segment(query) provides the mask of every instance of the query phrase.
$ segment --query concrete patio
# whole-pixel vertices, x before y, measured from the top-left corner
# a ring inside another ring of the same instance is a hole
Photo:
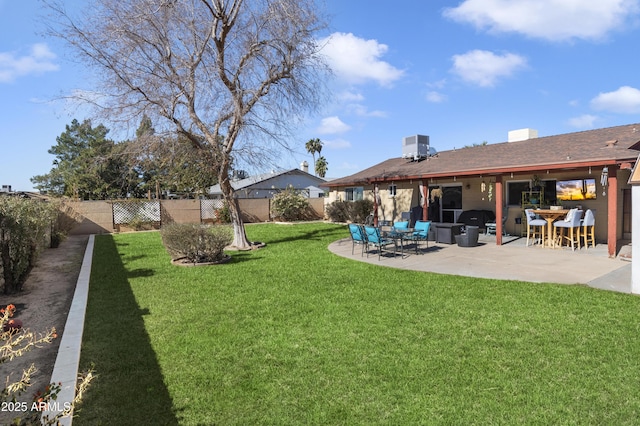
[[[543,283],[580,284],[600,289],[627,293],[631,293],[631,262],[623,259],[630,250],[630,246],[623,244],[616,258],[609,258],[606,244],[598,244],[595,248],[572,250],[568,248],[551,249],[525,245],[526,237],[503,237],[503,246],[498,246],[495,242],[495,236],[480,234],[479,245],[475,247],[461,247],[429,241],[429,249],[422,243],[416,256],[413,244],[405,248],[405,255],[394,257],[393,253],[384,252],[380,261],[375,250],[361,257],[361,246],[356,246],[352,256],[352,243],[350,238],[339,240],[329,245],[329,250],[338,255],[359,261],[390,267],[445,274]]]

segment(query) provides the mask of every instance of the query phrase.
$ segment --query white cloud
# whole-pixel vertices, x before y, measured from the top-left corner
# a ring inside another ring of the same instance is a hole
[[[357,93],[349,91],[345,91],[337,95],[338,100],[346,102],[360,102],[364,100],[364,96],[360,93]]]
[[[372,117],[383,118],[387,117],[387,113],[383,111],[377,110],[370,111],[367,107],[361,104],[349,104],[346,108],[348,112],[350,112],[358,116],[363,117]]]
[[[427,87],[434,89],[444,89],[447,83],[446,79],[440,79],[442,80],[427,83]]]
[[[489,51],[479,50],[474,50],[463,54],[453,56],[453,60],[454,64],[452,72],[468,82],[474,84],[484,87],[490,87],[494,86],[499,78],[508,77],[512,75],[517,71],[527,66],[527,60],[522,56],[510,53],[499,55]]]
[[[316,131],[321,134],[334,134],[343,133],[351,129],[351,127],[343,122],[340,118],[336,116],[322,118],[321,124]]]
[[[340,139],[327,140],[323,140],[323,146],[324,146],[331,149],[346,149],[351,148],[352,144],[348,141],[343,139],[338,138]]]
[[[444,9],[444,16],[458,22],[471,24],[477,28],[497,33],[514,32],[530,37],[556,41],[576,39],[598,39],[604,37],[611,31],[623,27],[626,20],[639,13],[638,0],[475,0],[465,0],[457,7]]]
[[[335,33],[319,42],[324,46],[322,50],[335,74],[350,83],[356,84],[374,81],[381,85],[386,86],[401,78],[404,72],[399,69],[380,59],[388,50],[388,46],[380,43],[376,40],[366,40],[349,33]]]
[[[434,103],[440,103],[445,102],[447,98],[446,95],[436,91],[429,91],[426,96],[427,101]]]
[[[0,83],[6,83],[11,82],[20,77],[32,74],[41,74],[46,72],[55,71],[59,69],[58,65],[54,63],[56,56],[53,52],[51,52],[46,44],[42,43],[33,45],[28,55],[21,56],[17,56],[15,52],[0,52]]]
[[[611,92],[601,93],[591,100],[590,103],[591,107],[597,110],[604,110],[616,113],[624,113],[631,114],[640,113],[640,90],[629,86],[621,86],[618,90]]]
[[[595,123],[598,117],[593,115],[585,114],[578,117],[571,118],[568,122],[571,126],[576,128],[583,129],[591,129],[595,127]]]

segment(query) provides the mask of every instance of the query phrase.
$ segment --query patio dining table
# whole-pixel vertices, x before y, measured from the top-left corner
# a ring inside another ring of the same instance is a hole
[[[392,239],[396,244],[400,243],[401,253],[401,257],[404,257],[404,241],[408,239],[413,234],[414,230],[413,228],[400,228],[390,227],[384,226],[386,227],[381,227],[381,235],[385,238]]]
[[[564,217],[570,211],[566,209],[536,209],[532,211],[547,221],[547,242],[545,245],[548,247],[555,247],[553,236],[553,222],[561,217]]]

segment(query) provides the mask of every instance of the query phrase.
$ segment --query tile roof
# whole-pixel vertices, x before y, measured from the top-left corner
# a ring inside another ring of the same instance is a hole
[[[403,180],[436,177],[443,177],[532,171],[545,169],[550,170],[611,164],[622,162],[635,162],[640,150],[640,123],[621,126],[536,138],[515,142],[506,142],[444,151],[421,161],[413,161],[401,158],[392,158],[352,175],[327,182],[327,186],[340,186],[378,181]]]

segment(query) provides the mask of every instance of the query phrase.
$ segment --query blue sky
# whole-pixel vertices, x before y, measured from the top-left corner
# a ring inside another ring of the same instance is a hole
[[[318,137],[325,143],[322,153],[329,163],[328,178],[348,175],[400,154],[402,137],[418,134],[428,135],[437,151],[483,142],[494,143],[506,141],[508,131],[528,127],[536,129],[541,136],[640,122],[640,83],[637,47],[640,36],[640,0],[606,0],[590,1],[558,0],[439,0],[395,2],[402,7],[392,8],[387,0],[324,0],[331,18],[324,51],[336,75],[330,83],[331,100],[317,116],[310,117],[293,142],[299,152],[283,160],[281,166],[295,168],[303,159],[313,163],[303,146],[308,139]],[[53,158],[47,152],[72,118],[86,118],[51,98],[83,86],[82,72],[68,57],[61,42],[38,35],[38,2],[31,1],[0,0],[0,118],[0,184],[9,184],[18,190],[31,190],[30,177],[50,171]],[[66,0],[68,9],[83,3],[78,0]]]

